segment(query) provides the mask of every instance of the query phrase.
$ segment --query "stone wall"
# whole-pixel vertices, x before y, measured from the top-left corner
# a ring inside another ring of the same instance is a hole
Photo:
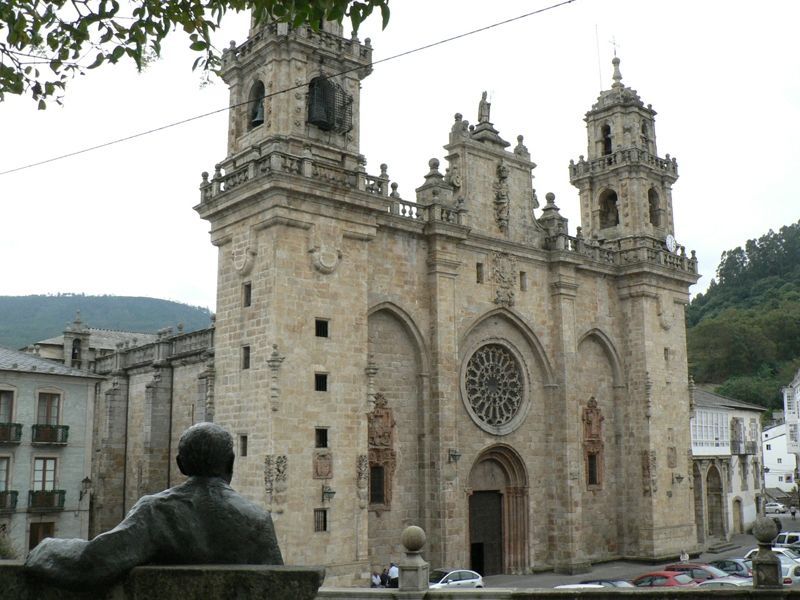
[[[163,600],[205,600],[211,598],[219,600],[313,600],[324,577],[324,570],[319,568],[227,565],[181,566],[157,567],[137,567],[119,584],[107,590],[87,590],[73,591],[65,590],[34,581],[27,577],[20,562],[12,561],[0,561],[0,588],[3,592],[3,597],[18,600],[149,600],[155,598]]]

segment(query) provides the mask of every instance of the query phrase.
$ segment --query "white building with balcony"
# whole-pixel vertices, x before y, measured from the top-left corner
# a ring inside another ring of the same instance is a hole
[[[795,453],[790,450],[790,446],[796,445],[796,440],[793,444],[790,440],[786,430],[791,426],[788,424],[782,424],[766,430],[762,433],[762,441],[764,464],[764,477],[766,489],[777,488],[789,493],[795,489],[795,481],[797,461]],[[795,434],[797,425],[794,424]]]
[[[20,558],[45,537],[87,537],[88,531],[91,482],[90,478],[95,384],[101,377],[23,352],[0,348],[0,535],[6,535]]]
[[[764,494],[763,488],[760,417],[765,408],[696,388],[693,393],[694,409],[691,425],[693,476],[688,484],[693,486],[698,539],[701,544],[708,544],[713,540],[727,540],[733,534],[745,532],[757,517]]]

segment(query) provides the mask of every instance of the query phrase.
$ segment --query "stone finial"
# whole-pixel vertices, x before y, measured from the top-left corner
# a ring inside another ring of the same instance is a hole
[[[529,152],[527,147],[523,143],[524,139],[523,135],[517,135],[517,145],[514,149],[514,154],[519,155],[525,156],[529,156]]]
[[[428,161],[429,169],[430,169],[428,175],[440,175],[439,168],[440,162],[437,158],[432,158]]]
[[[405,555],[401,560],[399,566],[400,575],[399,580],[399,590],[420,592],[428,590],[429,566],[421,556],[420,552],[426,542],[426,534],[422,528],[413,525],[406,528],[401,535],[401,542],[405,549]]]
[[[548,207],[555,207],[555,194],[551,192],[547,192],[545,197],[547,204]]]
[[[397,192],[398,187],[398,183],[396,182],[392,182],[390,188],[391,186],[391,190],[390,197],[395,198],[400,198],[400,195],[398,191]]]
[[[612,84],[612,88],[619,88],[623,86],[621,82],[622,76],[619,68],[620,60],[616,55],[612,60],[612,63],[614,67],[613,77],[614,83]]]

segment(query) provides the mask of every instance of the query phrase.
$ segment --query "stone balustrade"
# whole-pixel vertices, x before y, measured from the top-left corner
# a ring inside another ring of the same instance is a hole
[[[209,348],[213,348],[213,329],[206,329],[175,336],[170,340],[170,353],[172,356],[195,352]]]
[[[580,155],[578,162],[570,161],[570,181],[574,183],[577,179],[587,176],[596,175],[623,165],[645,165],[654,167],[675,178],[678,177],[677,159],[667,154],[665,158],[661,158],[641,148],[632,147],[619,149],[612,153],[587,161]]]
[[[200,354],[214,347],[214,327],[206,329],[185,333],[172,334],[170,330],[160,333],[159,341],[140,346],[130,348],[123,345],[119,345],[116,352],[99,358],[95,362],[94,371],[99,374],[106,375],[120,369],[151,364],[157,360],[168,360],[193,354]],[[159,356],[159,344],[166,344],[166,352],[162,346],[162,354]]]
[[[602,243],[584,238],[561,233],[546,238],[545,247],[549,250],[559,251],[576,254],[601,263],[622,266],[638,263],[648,263],[691,274],[697,274],[697,258],[694,250],[688,257],[684,247],[680,247],[679,253],[672,253],[668,251],[654,240],[643,240],[638,246],[623,248],[619,241],[611,241]]]

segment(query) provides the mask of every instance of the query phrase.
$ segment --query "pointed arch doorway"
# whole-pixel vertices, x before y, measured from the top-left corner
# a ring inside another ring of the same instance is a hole
[[[725,534],[723,504],[723,494],[722,479],[719,471],[717,467],[713,465],[709,468],[706,477],[706,486],[709,536],[723,538]]]
[[[469,543],[471,568],[484,575],[525,572],[528,566],[528,481],[524,465],[518,453],[507,445],[497,445],[484,450],[476,460],[470,472],[468,496],[469,510]]]

